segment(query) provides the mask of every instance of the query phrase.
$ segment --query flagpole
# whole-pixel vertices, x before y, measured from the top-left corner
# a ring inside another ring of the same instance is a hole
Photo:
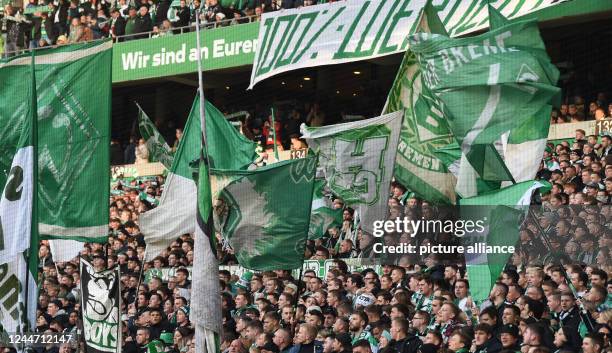
[[[31,51],[31,112],[30,116],[31,132],[31,138],[33,151],[32,160],[32,202],[31,207],[32,211],[31,218],[30,243],[30,249],[26,260],[25,299],[24,305],[26,321],[22,332],[32,329],[29,326],[36,323],[28,323],[28,315],[31,303],[29,301],[30,272],[31,268],[30,263],[33,246],[36,250],[34,256],[38,260],[38,215],[37,211],[38,207],[37,203],[38,189],[38,150],[37,146],[38,142],[37,111],[36,77],[35,74],[35,51]],[[36,274],[38,274],[38,261],[37,263]],[[38,277],[33,279],[37,281]]]
[[[205,157],[208,166],[210,166],[209,159],[206,147],[207,145],[206,123],[205,106],[205,99],[203,83],[203,73],[201,51],[200,26],[200,11],[198,8],[196,11],[196,35],[197,57],[198,81],[198,85],[199,101],[201,122],[202,138],[202,142],[205,152],[206,150]]]
[[[578,300],[582,298],[579,298],[575,288],[572,283],[560,258],[554,254],[553,248],[547,233],[543,229],[539,223],[535,214],[531,207],[529,207],[529,215],[534,219],[534,223],[543,240],[544,240],[545,245],[553,256],[553,260],[556,258],[557,261],[562,274],[564,277],[575,299]],[[594,325],[589,317],[585,308],[580,300],[579,309],[579,315],[582,321],[590,332],[594,332]]]
[[[200,9],[196,9],[196,35],[198,79],[201,129],[201,135],[202,146],[199,160],[200,164],[199,171],[203,170],[200,165],[204,164],[206,166],[205,171],[208,175],[208,183],[210,183],[210,169],[211,165],[209,155],[207,151],[207,136],[205,106],[205,99],[203,81],[203,74],[201,48],[200,27]],[[196,323],[194,337],[196,344],[196,353],[204,352],[209,353],[213,353],[212,349],[219,350],[219,336],[220,332],[209,332],[209,329],[203,329],[198,321]],[[207,235],[211,248],[212,256],[216,259],[216,242],[214,230],[208,229],[212,231]],[[196,222],[200,223],[199,204],[199,199],[196,208]],[[213,261],[216,265],[209,270],[213,272],[213,276],[216,272],[218,278],[218,266],[217,261]],[[209,219],[202,221],[212,228],[210,214],[208,214]],[[201,192],[198,189],[198,194]],[[199,185],[201,183],[195,182]]]
[[[271,109],[272,125],[272,132],[274,147],[274,151],[276,162],[280,161],[279,160],[279,157],[277,143],[276,135],[275,122],[275,115],[274,108],[272,105]]]
[[[145,248],[143,256],[143,260],[141,264],[140,269],[136,291],[136,295],[138,296],[139,289],[141,282],[142,274],[143,276],[144,265],[146,261],[146,259],[147,245],[145,245]]]

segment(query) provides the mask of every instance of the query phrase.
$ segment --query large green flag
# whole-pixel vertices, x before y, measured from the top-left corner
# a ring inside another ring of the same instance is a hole
[[[546,182],[534,181],[526,181],[499,190],[495,190],[475,197],[462,199],[460,203],[461,207],[460,212],[463,220],[484,221],[484,230],[469,232],[464,236],[464,244],[481,250],[465,253],[466,265],[470,282],[470,291],[474,300],[481,301],[487,298],[492,287],[512,254],[508,252],[499,252],[489,251],[482,246],[515,246],[518,239],[522,219],[527,213],[533,192],[537,189],[549,189],[551,185]]]
[[[394,175],[395,179],[423,198],[430,201],[448,204],[455,204],[455,187],[456,179],[452,172],[452,166],[458,158],[458,148],[449,129],[443,108],[437,98],[431,91],[423,79],[422,70],[413,52],[409,49],[405,55],[387,100],[383,113],[403,111],[404,115],[396,159]],[[429,2],[421,12],[417,31],[446,34],[444,27]],[[438,149],[445,149],[445,153],[439,153]]]
[[[159,162],[163,164],[166,169],[170,169],[173,161],[173,155],[169,146],[154,124],[153,124],[148,116],[140,106],[141,105],[136,104],[139,110],[138,117],[138,124],[141,136],[145,140],[147,148],[149,152],[150,162]]]
[[[201,148],[201,138],[200,107],[199,98],[196,97],[184,129],[183,137],[180,142],[167,178],[159,206],[142,214],[140,218],[140,228],[147,242],[147,259],[151,260],[167,247],[177,234],[193,233],[195,229],[194,225],[197,187],[194,181],[192,163],[198,161]],[[241,134],[230,124],[216,107],[207,101],[205,105],[206,110],[207,142],[208,154],[212,167],[223,169],[247,169],[257,157],[255,150],[256,144]]]
[[[315,180],[309,230],[309,239],[311,240],[318,239],[324,236],[329,228],[334,227],[339,227],[342,225],[343,217],[343,210],[333,208],[331,201],[325,194],[326,181],[323,179]]]
[[[476,184],[477,177],[483,180],[496,182],[516,180],[504,162],[504,147],[513,131],[538,118],[550,100],[559,90],[554,85],[558,77],[558,71],[550,62],[535,21],[521,21],[498,28],[476,37],[457,39],[452,39],[446,36],[428,33],[421,33],[410,36],[411,50],[415,52],[424,71],[424,80],[433,92],[443,103],[444,111],[447,115],[450,129],[461,148],[462,155],[461,170],[456,191],[463,197],[470,197],[478,192]],[[472,178],[462,178],[461,172],[468,170],[466,160],[472,168]],[[541,155],[527,154],[522,157],[531,160],[539,160]],[[466,184],[461,180],[469,180]]]
[[[551,106],[547,105],[543,105],[540,110],[536,113],[532,119],[528,119],[519,127],[510,131],[507,137],[507,142],[503,146],[503,152],[504,162],[516,182],[520,182],[534,179],[540,163],[540,158],[525,158],[525,155],[532,156],[542,156],[546,147],[547,140],[550,126],[550,116]],[[488,8],[490,29],[495,30],[509,24],[509,20],[504,17],[499,11],[489,4]],[[553,72],[554,77],[551,77],[553,85],[558,79],[558,75]],[[504,182],[502,186],[510,184],[508,182]]]
[[[223,232],[233,250],[240,265],[248,269],[261,270],[293,269],[302,267],[305,243],[308,236],[310,214],[316,167],[316,156],[310,156],[303,159],[296,159],[277,163],[251,171],[221,170],[211,169],[211,177],[220,189],[213,197],[228,207],[228,215],[223,225]]]
[[[0,195],[0,275],[0,299],[0,336],[7,340],[6,333],[23,333],[31,330],[35,326],[38,292],[37,294],[38,266],[38,216],[36,198],[38,183],[34,176],[38,174],[37,153],[37,96],[35,66],[35,52],[31,53],[26,71],[19,70],[27,75],[19,81],[9,79],[11,73],[15,68],[26,64],[25,60],[26,56],[17,57],[0,64],[0,81],[4,83],[0,88],[0,97],[6,93],[16,94],[22,97],[26,105],[19,121],[14,121],[13,124],[19,126],[16,149],[9,145],[0,145],[4,156],[12,156],[12,161],[6,177],[2,172],[0,178],[6,182]],[[4,108],[4,102],[0,99],[0,110]]]
[[[93,242],[106,242],[109,212],[108,207],[110,169],[109,164],[110,126],[111,66],[112,41],[98,41],[48,49],[36,54],[36,77],[38,108],[38,181],[39,227],[41,238],[54,239],[69,239]],[[26,55],[0,64],[2,93],[0,100],[0,149],[15,148],[18,140],[20,124],[30,102],[23,99],[18,92],[25,92],[29,81],[22,78],[28,77],[30,58]],[[6,154],[0,164],[6,168]],[[5,87],[13,87],[9,92]]]

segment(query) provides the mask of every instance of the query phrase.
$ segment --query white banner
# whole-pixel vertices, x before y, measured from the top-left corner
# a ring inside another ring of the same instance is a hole
[[[408,44],[407,35],[416,31],[418,15],[428,0],[349,0],[268,13],[262,16],[259,32],[257,50],[251,76],[250,90],[258,82],[280,73],[308,67],[337,64],[374,58],[406,51]],[[433,0],[433,4],[446,28],[451,36],[460,36],[488,27],[487,1],[477,0]],[[498,0],[491,3],[506,17],[512,19],[564,2],[565,0],[516,1]]]
[[[6,183],[0,196],[0,264],[16,261],[16,258],[22,254],[30,245],[31,224],[32,220],[33,180],[33,156],[34,150],[32,146],[27,146],[17,150],[12,162],[11,168],[8,174]]]
[[[369,234],[373,234],[373,222],[387,219],[388,201],[387,195],[393,172],[403,114],[399,111],[370,119],[321,127],[308,127],[304,124],[301,125],[302,136],[307,142],[311,149],[319,153],[319,165],[330,189],[333,193],[343,199],[346,204],[357,209],[362,229]]]

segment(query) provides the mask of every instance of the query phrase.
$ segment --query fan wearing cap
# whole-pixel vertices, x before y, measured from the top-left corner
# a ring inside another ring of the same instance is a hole
[[[489,324],[482,323],[475,326],[474,331],[474,337],[472,351],[476,353],[496,353],[502,350],[502,345],[498,339],[493,334],[493,329]]]
[[[376,299],[374,297],[371,293],[366,293],[359,294],[356,298],[354,304],[354,308],[357,310],[362,309],[371,305],[374,304]]]

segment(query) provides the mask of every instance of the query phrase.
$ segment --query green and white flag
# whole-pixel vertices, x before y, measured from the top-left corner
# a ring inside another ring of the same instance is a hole
[[[148,149],[151,162],[159,162],[163,164],[166,169],[170,169],[174,158],[172,154],[170,146],[167,143],[154,124],[153,124],[148,116],[140,106],[136,103],[139,111],[138,116],[138,124],[141,136],[145,140],[147,148]]]
[[[387,100],[383,113],[401,111],[405,114],[402,124],[394,174],[395,179],[421,197],[432,202],[447,204],[455,204],[455,189],[456,179],[451,169],[460,154],[459,150],[449,129],[442,104],[429,88],[424,80],[421,68],[413,52],[409,48],[405,55]],[[446,34],[446,30],[431,5],[427,4],[421,11],[418,22],[417,32]],[[448,153],[440,152],[441,148]]]
[[[28,272],[28,259],[26,259],[26,253],[20,255],[10,262],[0,265],[0,337],[9,338],[5,336],[7,333],[30,332],[35,325],[36,319],[36,312],[38,299],[37,274],[38,270],[36,266],[38,258],[36,256],[29,258],[35,260],[30,262]],[[32,251],[31,254],[38,255]]]
[[[306,139],[310,148],[319,153],[319,165],[332,192],[340,197],[347,204],[359,211],[362,229],[371,234],[373,233],[373,221],[386,220],[388,209],[388,195],[398,144],[401,122],[403,115],[400,111],[369,119],[353,122],[321,127],[308,127],[303,123],[301,127],[302,137]]]
[[[525,158],[526,154],[530,156],[542,156],[545,150],[550,126],[550,112],[552,107],[548,105],[543,105],[541,109],[534,115],[533,119],[528,119],[520,126],[509,133],[507,137],[507,141],[503,138],[503,151],[504,161],[515,181],[520,182],[534,179],[540,163],[540,158]],[[499,11],[489,4],[488,8],[489,18],[489,26],[491,30],[495,30],[509,24],[509,20],[500,13]],[[558,79],[558,73],[553,73],[552,84],[556,83]],[[502,182],[502,186],[506,186],[512,184],[509,182]]]
[[[201,147],[201,129],[199,109],[199,99],[196,97],[185,127],[183,137],[180,142],[165,183],[159,206],[142,214],[140,218],[140,228],[145,237],[147,244],[147,260],[151,260],[165,250],[176,236],[189,233],[194,233],[197,188],[193,178],[193,170],[191,164],[198,161]],[[206,111],[208,152],[211,164],[216,167],[223,169],[245,169],[256,159],[255,144],[237,131],[211,103],[206,102]]]
[[[19,94],[23,99],[26,105],[21,115],[12,123],[21,127],[16,131],[18,140],[16,148],[2,144],[2,154],[6,156],[12,156],[12,161],[4,179],[3,189],[0,198],[0,264],[5,264],[12,261],[16,261],[30,246],[30,237],[25,235],[30,235],[32,230],[33,207],[35,184],[34,178],[35,148],[35,139],[33,135],[36,116],[36,108],[32,104],[36,95],[36,88],[34,84],[24,86],[9,77],[14,71],[6,66],[0,66],[0,80],[2,84],[0,91],[0,97],[5,97],[11,94]],[[24,73],[26,77],[21,77],[19,81],[24,81],[28,76],[33,79],[33,63],[30,67],[26,66],[20,72]],[[6,100],[0,98],[0,110],[5,110]]]
[[[228,206],[228,216],[223,226],[223,233],[227,239],[240,265],[249,269],[265,271],[266,270],[293,269],[301,267],[303,263],[304,249],[308,234],[316,165],[316,156],[280,162],[250,171],[221,170],[211,169],[211,181],[222,188],[213,197]]]
[[[209,123],[209,110],[200,109],[199,101],[204,99],[201,95],[196,95],[197,107],[194,113],[199,118],[200,126],[204,126],[206,131],[206,140],[201,128],[199,135],[201,143],[200,148],[197,184],[197,203],[196,217],[190,220],[195,224],[195,230],[194,261],[192,273],[192,295],[190,319],[195,324],[195,341],[197,353],[211,353],[220,351],[220,337],[222,329],[221,298],[219,294],[221,290],[219,282],[219,268],[216,255],[214,230],[212,226],[212,215],[213,211],[208,161],[212,161],[207,152],[209,127],[214,124]],[[207,101],[204,107],[208,107]]]
[[[487,33],[471,38],[453,39],[442,35],[427,33],[419,33],[409,37],[412,51],[416,53],[423,72],[425,83],[443,104],[450,129],[462,151],[460,170],[456,190],[463,197],[475,196],[478,192],[477,179],[495,182],[516,180],[504,162],[504,147],[515,130],[529,123],[534,124],[547,104],[560,91],[554,86],[558,77],[558,71],[550,61],[535,21],[521,21],[501,27]],[[524,150],[523,159],[540,161],[541,155]]]
[[[17,93],[24,104],[22,115],[16,116],[11,125],[5,125],[5,129],[17,133],[17,145],[11,147],[10,140],[0,141],[1,157],[13,156],[9,170],[2,166],[0,177],[4,186],[0,199],[0,334],[4,340],[7,333],[25,333],[35,326],[38,294],[37,288],[38,272],[38,237],[36,196],[38,185],[34,177],[37,173],[36,137],[37,133],[37,97],[34,51],[31,55],[16,57],[0,63],[0,98]],[[0,99],[0,113],[11,103]],[[15,72],[23,74],[19,81],[10,79]]]
[[[38,178],[39,230],[42,239],[68,239],[91,242],[106,242],[109,213],[108,206],[110,174],[109,159],[110,129],[111,67],[112,41],[97,41],[47,49],[36,55],[36,77],[38,108]],[[15,88],[1,96],[0,123],[0,150],[7,146],[16,147],[19,136],[16,132],[21,126],[17,123],[28,109],[29,102],[22,99],[20,94],[30,82],[22,78],[27,76],[30,60],[29,56],[22,56],[0,64],[0,69],[3,73],[2,86]]]
[[[538,181],[526,181],[508,187],[483,194],[475,197],[460,200],[460,211],[462,220],[484,221],[484,230],[480,232],[476,231],[466,233],[463,240],[465,246],[472,246],[479,250],[474,253],[465,252],[466,263],[470,284],[470,291],[474,300],[481,301],[487,298],[492,287],[512,254],[488,252],[483,246],[516,246],[522,221],[528,210],[533,192],[540,188],[550,188],[550,183]]]
[[[325,188],[326,184],[325,180],[319,179],[315,181],[310,220],[309,233],[308,240],[313,240],[318,239],[324,236],[329,228],[334,227],[339,227],[342,225],[343,217],[343,209],[334,209],[330,199],[325,194]]]

